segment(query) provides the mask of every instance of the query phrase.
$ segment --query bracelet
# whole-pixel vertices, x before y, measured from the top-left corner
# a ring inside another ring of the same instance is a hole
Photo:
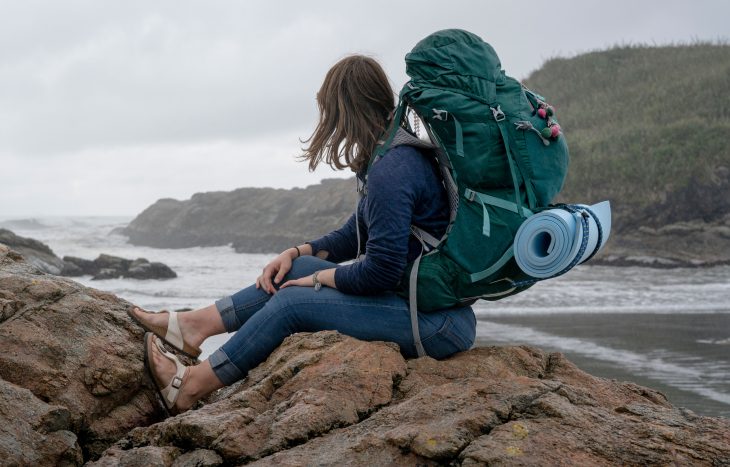
[[[322,287],[322,283],[318,280],[318,274],[322,271],[317,271],[313,273],[312,277],[314,289],[316,292],[320,291]]]
[[[301,256],[301,252],[298,246],[294,246],[295,250],[296,248],[297,254],[297,258]]]

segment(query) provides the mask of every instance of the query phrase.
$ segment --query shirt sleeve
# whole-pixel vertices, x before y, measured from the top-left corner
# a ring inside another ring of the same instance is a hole
[[[335,273],[335,281],[337,289],[347,294],[368,295],[377,294],[397,287],[406,267],[411,223],[416,201],[416,177],[411,176],[413,169],[397,157],[392,157],[386,164],[386,157],[372,168],[368,178],[367,210],[368,226],[368,237],[366,245],[366,256],[362,261],[339,267]]]
[[[352,214],[346,223],[340,228],[318,239],[307,242],[312,248],[312,254],[316,255],[318,251],[324,250],[328,252],[327,260],[331,262],[338,263],[350,260],[356,257],[358,248],[357,243],[356,218],[355,214]],[[361,229],[361,242],[364,242],[365,235],[364,229]]]

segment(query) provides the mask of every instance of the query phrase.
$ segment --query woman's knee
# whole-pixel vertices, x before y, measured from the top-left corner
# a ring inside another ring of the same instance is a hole
[[[306,321],[305,315],[306,313],[305,309],[302,305],[307,298],[308,294],[314,290],[308,287],[287,287],[276,292],[267,303],[265,307],[258,312],[256,317],[274,326],[286,328],[289,333],[300,332],[302,326]]]

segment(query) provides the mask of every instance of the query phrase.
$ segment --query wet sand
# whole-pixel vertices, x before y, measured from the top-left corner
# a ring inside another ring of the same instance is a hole
[[[480,316],[477,333],[477,345],[527,344],[549,351],[560,351],[580,368],[596,376],[633,382],[659,390],[676,406],[685,407],[701,415],[730,417],[730,313],[692,313],[672,314],[642,313],[555,313],[541,315],[519,316],[514,315]]]

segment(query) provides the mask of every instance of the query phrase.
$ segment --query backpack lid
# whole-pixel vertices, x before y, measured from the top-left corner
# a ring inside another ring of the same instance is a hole
[[[421,40],[405,57],[407,74],[415,81],[425,81],[432,85],[448,88],[464,86],[463,78],[468,77],[471,82],[467,84],[471,93],[478,94],[483,98],[491,102],[494,98],[494,90],[501,73],[501,63],[498,56],[492,47],[478,36],[465,30],[457,29],[448,29],[435,32]]]

